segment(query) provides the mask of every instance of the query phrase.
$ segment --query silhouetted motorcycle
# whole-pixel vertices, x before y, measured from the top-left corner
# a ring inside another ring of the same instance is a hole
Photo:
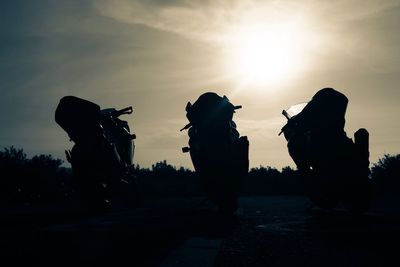
[[[136,180],[133,174],[134,141],[135,135],[131,133],[127,122],[119,119],[120,115],[133,113],[133,108],[129,107],[119,110],[113,108],[102,109],[96,104],[86,100],[72,96],[66,96],[60,100],[55,113],[55,121],[68,133],[70,140],[75,143],[71,151],[66,150],[66,157],[72,168],[74,185],[82,200],[91,210],[100,211],[119,206],[133,207],[137,205],[140,199]]]
[[[235,106],[231,104],[226,96],[221,97],[214,93],[209,92],[201,95],[193,105],[189,101],[186,107],[187,116],[189,123],[180,131],[188,129],[189,141],[189,147],[184,147],[182,152],[189,152],[195,169],[199,175],[202,185],[211,201],[216,204],[221,212],[227,214],[231,214],[236,211],[238,206],[237,199],[240,186],[248,172],[249,164],[248,155],[249,143],[246,136],[241,137],[232,118],[235,110],[241,108],[241,106]]]
[[[371,188],[369,176],[369,135],[367,129],[359,129],[354,135],[354,141],[346,135],[344,130],[345,122],[345,113],[347,108],[348,100],[346,96],[331,88],[325,88],[320,90],[315,94],[310,102],[295,105],[287,110],[283,110],[282,114],[288,119],[287,123],[281,130],[288,142],[288,150],[300,173],[304,179],[306,191],[311,200],[317,205],[323,208],[334,208],[341,202],[345,208],[355,214],[361,214],[369,209],[371,198]]]

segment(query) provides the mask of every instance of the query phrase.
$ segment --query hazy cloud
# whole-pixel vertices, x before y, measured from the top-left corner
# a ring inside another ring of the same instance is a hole
[[[356,21],[379,16],[384,12],[400,5],[399,1],[365,1],[361,0],[349,1],[273,1],[239,0],[199,1],[150,1],[128,0],[102,0],[92,2],[103,16],[109,17],[123,23],[143,24],[149,27],[175,33],[205,41],[219,41],[226,35],[226,31],[234,27],[240,27],[241,23],[249,21],[251,22],[262,21],[265,25],[277,19],[286,20],[292,20],[298,17],[306,17],[311,20],[318,20],[315,28],[333,29],[343,27],[348,21]]]
[[[324,68],[351,69],[360,66],[374,72],[399,72],[397,63],[400,59],[397,52],[397,48],[400,44],[400,36],[391,34],[400,22],[400,2],[395,0],[389,1],[358,0],[324,1],[307,0],[303,1],[222,0],[216,1],[150,1],[128,0],[102,0],[92,2],[101,15],[125,24],[139,24],[155,29],[180,35],[184,37],[227,48],[236,40],[235,33],[240,32],[243,25],[259,24],[263,27],[269,27],[273,28],[278,24],[303,24],[304,36],[302,40],[298,40],[298,46],[315,67],[314,60],[319,63],[328,62],[336,62]]]
[[[237,19],[237,15],[240,11],[246,1],[171,1],[167,4],[161,1],[142,1],[117,0],[113,1],[95,1],[94,4],[103,16],[107,16],[123,23],[143,24],[149,27],[182,35],[186,37],[193,38],[204,41],[216,41],[220,39],[220,35],[224,33],[226,24],[230,21]]]

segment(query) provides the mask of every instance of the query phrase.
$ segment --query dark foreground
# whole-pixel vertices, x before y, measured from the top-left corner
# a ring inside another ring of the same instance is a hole
[[[134,210],[120,210],[100,216],[91,216],[76,210],[35,210],[20,212],[6,212],[1,216],[0,243],[0,253],[2,265],[13,266],[23,264],[46,266],[400,266],[398,247],[400,235],[400,216],[373,210],[362,218],[354,218],[341,209],[327,212],[312,208],[309,201],[304,197],[280,196],[276,197],[245,197],[240,199],[240,208],[237,215],[232,218],[219,217],[213,207],[202,198],[181,199],[155,199],[145,201],[142,208]],[[10,260],[10,264],[3,265]]]

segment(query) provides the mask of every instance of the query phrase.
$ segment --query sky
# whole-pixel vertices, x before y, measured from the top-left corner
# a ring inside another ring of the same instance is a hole
[[[279,168],[294,165],[287,151],[285,138],[277,135],[287,120],[280,113],[293,104],[308,101],[321,88],[332,87],[349,97],[345,130],[350,138],[358,128],[366,128],[370,133],[370,161],[374,163],[385,154],[400,154],[400,126],[398,121],[400,93],[398,86],[400,79],[400,1],[312,1],[262,1],[252,0],[232,1],[146,0],[80,0],[44,0],[30,1],[12,0],[0,2],[0,148],[12,146],[23,149],[28,155],[49,154],[64,160],[64,150],[73,147],[67,135],[54,121],[54,113],[59,100],[66,95],[72,95],[92,101],[104,108],[133,106],[135,114],[123,117],[137,136],[134,162],[145,167],[164,159],[173,165],[193,168],[188,154],[183,154],[180,149],[188,143],[187,133],[178,131],[186,124],[185,107],[188,101],[194,102],[202,93],[212,91],[228,97],[233,104],[244,106],[234,116],[239,132],[250,139],[250,166],[273,166]]]

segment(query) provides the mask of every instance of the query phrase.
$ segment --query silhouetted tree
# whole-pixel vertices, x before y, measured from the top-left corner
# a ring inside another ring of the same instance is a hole
[[[195,172],[183,167],[177,168],[175,166],[168,164],[165,160],[156,163],[152,165],[151,169],[145,168],[140,168],[140,166],[135,166],[135,174],[138,180],[143,196],[149,196],[166,197],[191,196],[199,194],[198,181]]]
[[[22,188],[22,184],[26,181],[26,177],[29,176],[27,166],[28,161],[25,154],[22,149],[18,149],[12,146],[8,148],[4,148],[4,151],[0,151],[0,172],[2,177],[0,181],[1,193],[0,199],[4,200],[5,199],[14,198],[19,199],[17,198],[23,194]]]
[[[42,155],[37,155],[33,157],[32,156],[31,162],[32,166],[42,169],[50,170],[54,170],[58,169],[63,162],[61,159],[55,159],[50,155],[46,155],[40,154]]]
[[[4,148],[4,151],[0,151],[0,167],[4,168],[14,166],[21,166],[26,163],[27,160],[26,155],[23,151],[23,149],[17,149],[13,146],[12,146],[8,148]]]
[[[62,198],[64,194],[62,192],[65,188],[65,181],[69,179],[64,170],[59,168],[62,163],[61,159],[55,159],[50,155],[36,155],[32,159],[28,159],[22,149],[18,149],[12,146],[8,148],[4,148],[4,151],[0,151],[0,171],[1,175],[0,184],[0,199],[8,203],[12,202],[19,203],[28,203],[37,202],[43,200],[54,200],[57,198]]]
[[[50,155],[36,155],[29,160],[23,150],[11,146],[0,151],[0,200],[16,203],[53,203],[59,201],[70,201],[74,196],[70,169],[61,167],[62,160],[54,158]],[[164,161],[157,162],[149,168],[143,168],[137,165],[133,168],[139,184],[143,197],[184,197],[197,196],[205,194],[201,188],[196,172],[183,167],[178,168]],[[290,167],[284,167],[281,171],[269,166],[265,167],[261,166],[251,169],[244,181],[241,194],[248,195],[304,194],[304,189],[301,177],[298,172]],[[371,167],[371,176],[375,187],[384,192],[400,192],[400,154],[396,155],[386,155]]]
[[[304,194],[305,190],[302,178],[299,174],[297,170],[292,169],[290,166],[287,166],[282,168],[280,181],[281,191],[286,193],[287,194]]]
[[[384,154],[383,158],[379,159],[377,163],[372,165],[371,172],[371,178],[378,190],[391,191],[400,191],[400,154],[394,155]]]
[[[70,176],[65,173],[65,169],[59,169],[63,161],[60,159],[56,159],[49,155],[45,155],[41,154],[33,157],[30,161],[30,168],[32,172],[34,178],[36,179],[35,184],[36,188],[33,190],[39,198],[43,201],[49,201],[61,198],[65,196],[72,188],[66,188],[71,182]]]

